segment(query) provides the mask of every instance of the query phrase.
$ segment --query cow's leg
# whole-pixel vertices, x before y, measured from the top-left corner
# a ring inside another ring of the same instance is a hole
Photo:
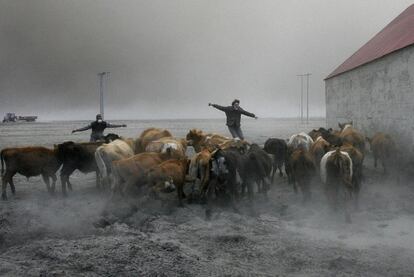
[[[7,193],[6,191],[7,187],[7,183],[9,183],[13,194],[15,194],[15,187],[12,179],[16,172],[11,172],[6,170],[6,173],[3,175],[2,180],[2,198],[3,200],[7,200]]]
[[[282,166],[282,164],[278,164],[279,174],[280,177],[283,177]]]
[[[7,171],[6,172],[2,177],[2,198],[3,200],[7,200],[7,192],[6,192],[8,180],[10,178]]]
[[[325,193],[330,207],[333,211],[337,211],[337,202],[338,186],[336,183],[328,182],[325,186]]]
[[[49,176],[47,174],[43,173],[41,174],[44,182],[45,182],[47,189],[48,192],[51,193],[53,192],[51,190]]]
[[[118,176],[120,175],[113,175],[113,178],[110,190],[111,190],[111,200],[114,197],[117,192],[119,192],[121,187],[123,183],[123,180]]]
[[[301,188],[302,186],[303,198],[303,203],[305,203],[309,201],[311,197],[310,185],[308,181],[307,180],[303,180],[305,181],[302,181],[302,185]]]
[[[274,177],[277,170],[277,164],[276,160],[275,155],[272,155],[272,174],[271,179],[273,184],[274,182]]]
[[[177,189],[178,201],[178,205],[179,207],[183,207],[184,206],[183,203],[182,199],[185,198],[182,196],[186,196],[184,194],[183,188],[183,184],[177,184]]]
[[[103,189],[103,180],[101,180],[101,177],[99,171],[95,171],[96,175],[96,188],[99,189],[102,187]]]
[[[238,184],[236,180],[229,180],[228,183],[229,187],[230,199],[230,203],[232,208],[234,212],[239,213],[239,211],[236,204],[237,188],[238,187],[237,184]],[[248,191],[249,193],[249,187],[247,184]]]
[[[248,197],[249,201],[252,201],[254,193],[253,184],[254,183],[250,180],[249,180],[245,183],[247,183],[247,187]]]
[[[71,191],[73,191],[73,188],[71,183],[69,179],[69,175],[67,181],[68,190],[69,189]]]
[[[263,192],[263,186],[261,180],[257,180],[256,182],[257,186],[257,193],[259,193]]]
[[[354,202],[354,206],[357,211],[359,208],[359,194],[361,185],[360,183],[360,179],[358,178],[356,178],[354,182],[354,191],[352,195],[355,197],[353,197]]]
[[[241,185],[241,196],[242,198],[245,194],[246,190],[246,184],[244,181]]]
[[[132,179],[130,180],[129,180],[125,182],[123,187],[120,191],[122,196],[128,195],[126,194],[133,188],[136,183],[137,182],[133,179]]]
[[[15,185],[14,184],[13,179],[13,175],[12,175],[9,180],[9,182],[12,194],[15,195],[16,193]]]
[[[352,196],[352,192],[351,189],[347,189],[343,192],[345,193],[344,202],[345,200],[344,207],[345,215],[345,219],[347,223],[351,223],[350,207],[349,207],[351,200]]]
[[[65,197],[67,195],[66,186],[66,184],[68,177],[67,175],[63,174],[63,172],[61,172],[60,179],[61,179],[62,193]]]
[[[384,172],[383,170],[384,175],[387,175],[387,168],[385,159],[384,157],[381,161],[383,168]]]
[[[296,181],[293,177],[292,179],[294,179],[292,181],[293,187],[295,194],[298,194],[298,189]]]
[[[213,195],[216,189],[217,179],[215,178],[211,180],[210,179],[209,185],[207,188],[206,202],[207,202],[205,214],[207,220],[211,219],[212,209],[212,203]]]
[[[67,195],[66,185],[68,185],[69,190],[73,191],[72,190],[72,186],[70,182],[69,181],[69,176],[73,173],[75,169],[71,167],[63,167],[61,171],[61,176],[62,192],[64,196],[68,196]]]
[[[341,184],[337,184],[333,185],[335,186],[332,191],[332,202],[333,206],[332,206],[334,211],[337,212],[338,210],[338,206],[339,202],[338,204],[339,198],[338,196],[339,192],[339,187],[337,187]]]
[[[377,168],[377,160],[378,158],[376,154],[374,154],[374,168]]]
[[[264,192],[267,196],[267,193],[270,189],[271,182],[269,178],[270,177],[265,177],[263,180],[264,188]]]
[[[56,174],[52,174],[50,177],[52,178],[52,182],[51,193],[54,193],[55,192],[56,184],[57,179]]]

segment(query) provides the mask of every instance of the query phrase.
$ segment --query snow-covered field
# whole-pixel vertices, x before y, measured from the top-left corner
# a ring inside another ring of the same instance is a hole
[[[373,169],[372,160],[368,155],[365,161],[366,180],[361,191],[360,208],[353,213],[353,223],[345,224],[343,215],[329,211],[318,178],[313,181],[311,203],[303,205],[301,195],[295,195],[285,178],[276,177],[267,200],[256,194],[254,212],[241,202],[241,210],[239,214],[226,207],[217,207],[210,222],[205,220],[203,206],[196,204],[186,204],[184,208],[177,207],[176,193],[167,196],[162,200],[155,200],[145,196],[119,201],[109,201],[108,194],[95,190],[95,174],[84,175],[76,171],[71,178],[74,188],[67,198],[61,197],[59,181],[56,196],[49,195],[40,177],[26,178],[19,175],[14,176],[17,192],[14,198],[8,189],[9,201],[0,201],[0,275],[5,276],[285,276],[414,276],[414,189],[412,181],[403,178],[399,183],[395,178],[383,176],[380,169]],[[0,148],[28,145],[43,145],[48,146],[68,140],[81,141],[88,140],[89,133],[70,135],[71,129],[83,126],[87,122],[50,122],[27,124],[0,125]],[[256,120],[245,119],[242,126],[247,139],[262,144],[269,137],[285,138],[294,133],[325,125],[324,120],[312,120],[310,125],[301,124],[294,120],[262,119]],[[204,130],[228,134],[223,120],[187,120],[161,121],[124,121],[129,127],[112,130],[122,135],[135,137],[144,129],[151,126],[167,128],[177,136],[185,136],[189,129],[196,127]],[[103,218],[110,224],[105,227],[95,227]]]

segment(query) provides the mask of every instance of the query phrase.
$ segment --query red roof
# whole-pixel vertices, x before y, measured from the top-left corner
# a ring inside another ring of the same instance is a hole
[[[414,44],[414,3],[404,11],[381,31],[370,40],[343,63],[329,75],[326,79],[328,79],[368,63],[403,48]]]

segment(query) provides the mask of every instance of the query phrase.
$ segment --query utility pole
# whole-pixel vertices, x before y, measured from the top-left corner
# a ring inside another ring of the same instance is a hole
[[[307,74],[303,74],[307,77],[307,92],[306,90],[307,96],[307,124],[309,124],[309,75],[310,77],[311,73],[305,73]]]
[[[103,120],[104,118],[104,86],[107,85],[107,80],[108,82],[110,72],[100,72],[102,73],[98,73],[99,82],[99,86],[100,104],[100,113],[102,117]]]
[[[306,90],[306,123],[309,124],[309,76],[313,74],[310,73],[308,73],[304,74],[296,75],[301,77],[301,121],[303,124],[303,77],[305,76],[307,77]]]
[[[298,75],[296,76],[300,77],[301,81],[301,90],[300,105],[300,115],[301,123],[303,123],[303,76],[305,75]]]

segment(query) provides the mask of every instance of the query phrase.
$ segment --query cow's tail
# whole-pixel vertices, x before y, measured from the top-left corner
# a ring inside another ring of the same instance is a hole
[[[4,172],[4,159],[3,154],[4,150],[3,149],[0,153],[1,165],[1,176],[3,176]]]
[[[102,178],[106,178],[107,176],[107,169],[105,161],[103,156],[104,154],[103,149],[99,147],[98,147],[96,151],[95,152],[95,157],[96,163],[97,165]]]

